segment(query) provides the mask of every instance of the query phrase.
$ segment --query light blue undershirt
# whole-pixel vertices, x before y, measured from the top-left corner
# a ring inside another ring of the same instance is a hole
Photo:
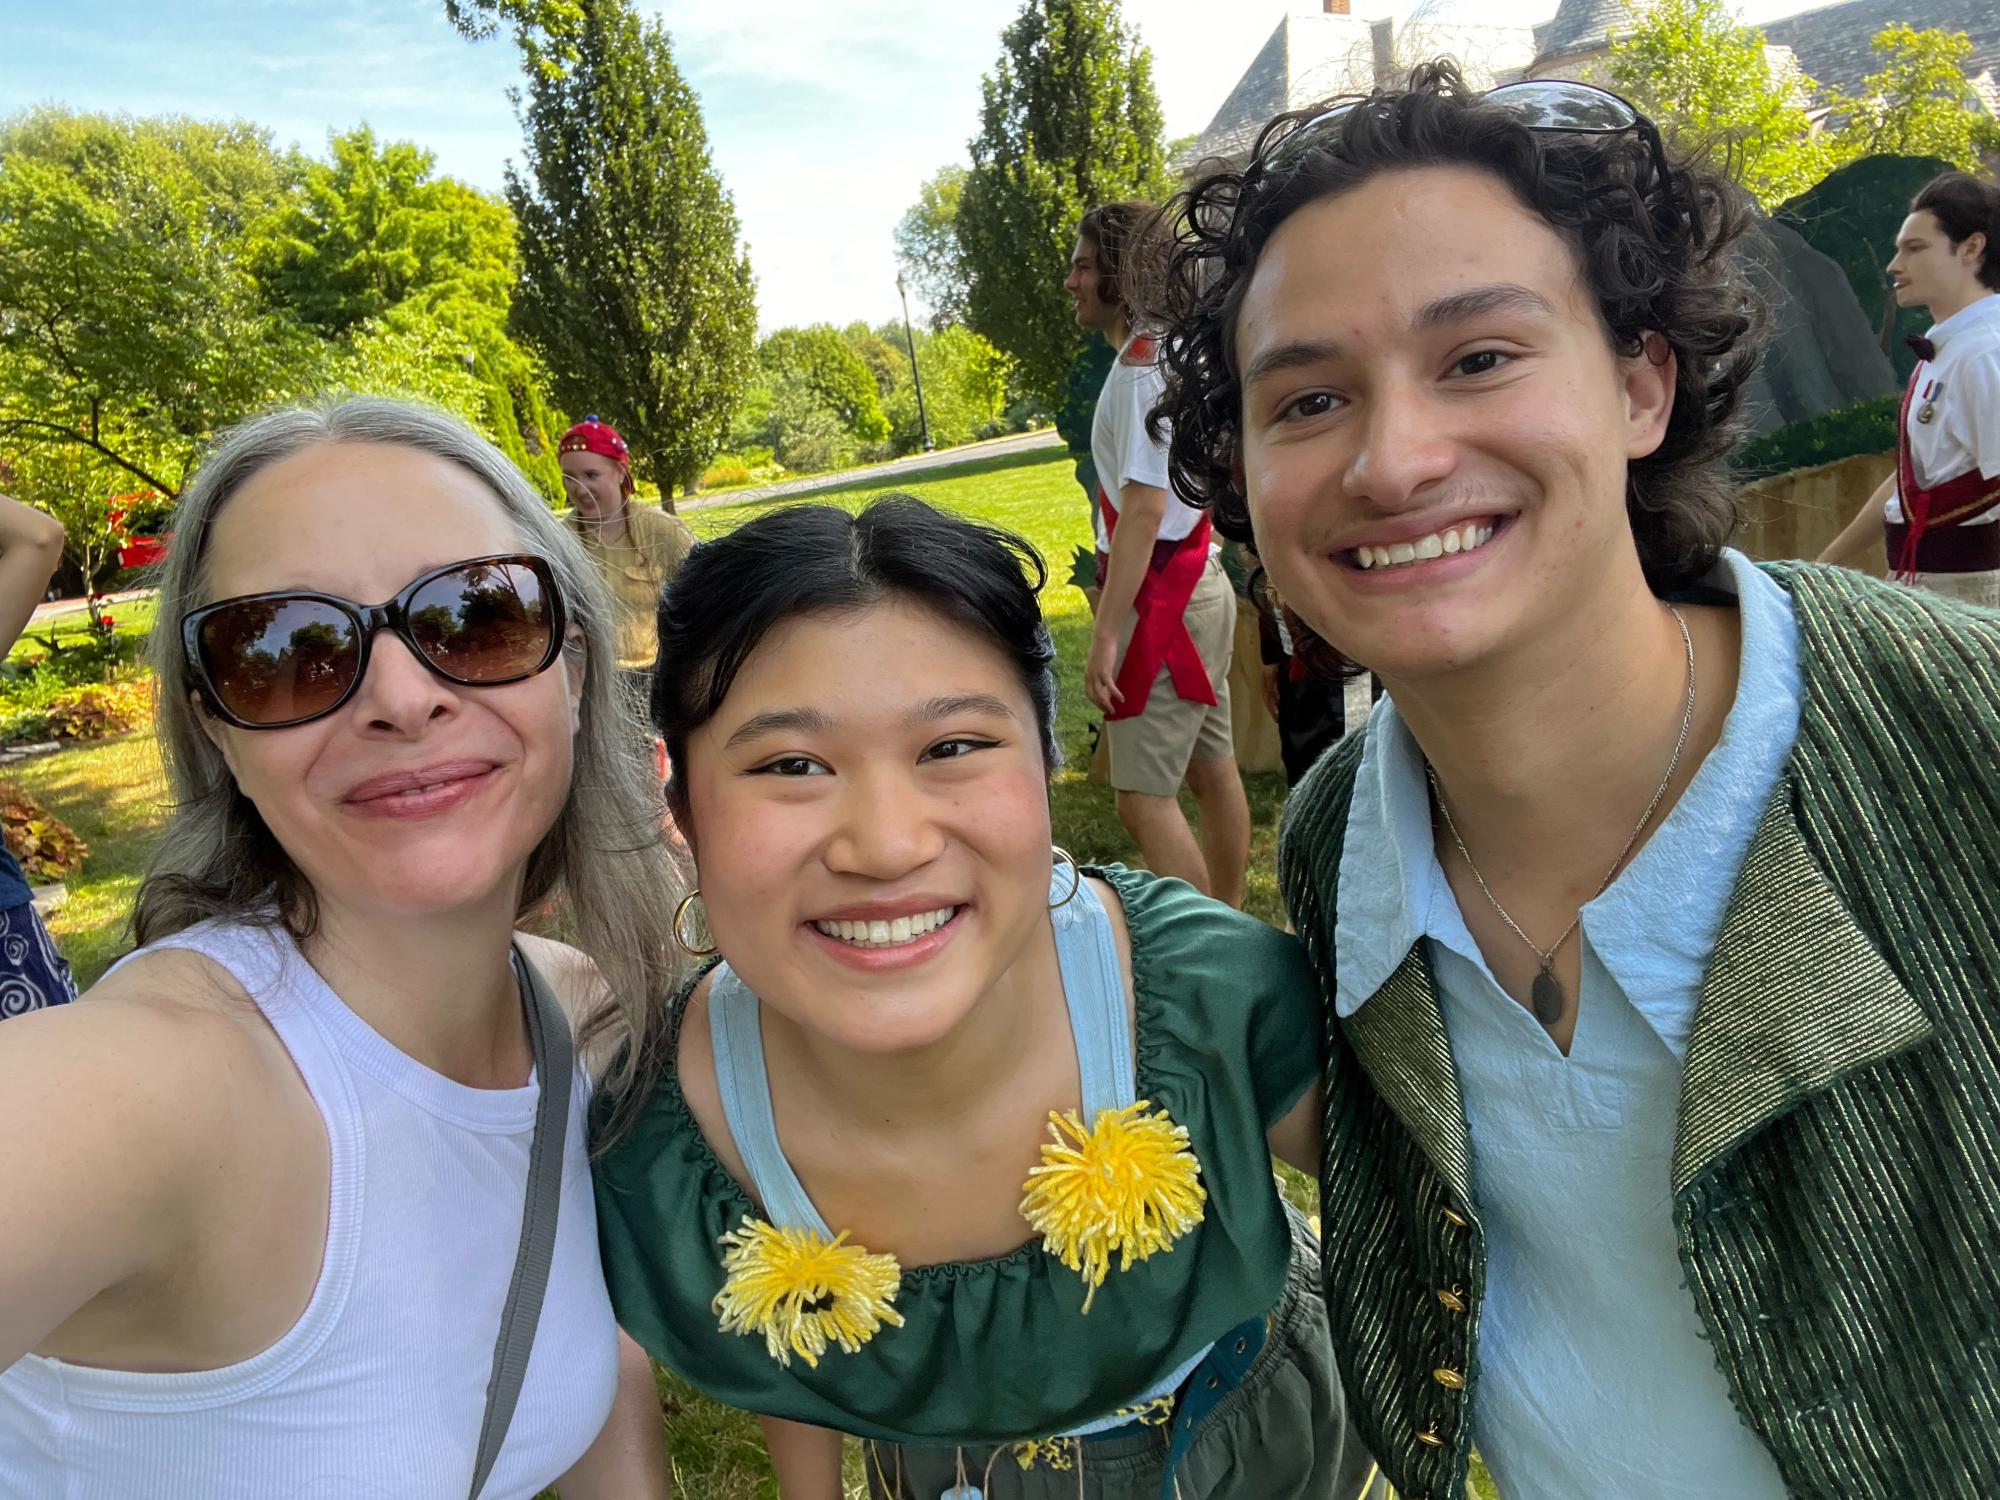
[[[1470,933],[1436,856],[1422,754],[1388,698],[1378,704],[1368,724],[1338,875],[1336,1012],[1351,1016],[1425,938],[1468,1113],[1475,1201],[1487,1236],[1486,1284],[1478,1343],[1474,1440],[1505,1495],[1566,1500],[1783,1500],[1784,1490],[1771,1456],[1736,1414],[1681,1273],[1672,1221],[1669,1166],[1683,1065],[1703,977],[1742,861],[1797,735],[1801,700],[1797,632],[1788,594],[1730,550],[1706,582],[1738,596],[1742,633],[1738,690],[1721,736],[1679,801],[1611,887],[1583,908],[1580,1011],[1567,1059],[1525,1008],[1499,988]]]

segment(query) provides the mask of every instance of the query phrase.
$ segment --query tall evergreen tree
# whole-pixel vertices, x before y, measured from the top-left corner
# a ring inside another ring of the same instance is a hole
[[[1083,341],[1063,286],[1079,219],[1095,204],[1123,198],[1158,198],[1167,187],[1160,107],[1152,84],[1151,54],[1123,23],[1117,0],[1030,0],[1002,34],[1002,51],[994,72],[983,80],[982,114],[956,216],[957,234],[969,280],[966,311],[970,325],[1015,360],[1022,388],[1053,402]]]
[[[521,113],[526,136],[525,167],[507,172],[507,196],[518,221],[522,280],[514,307],[514,325],[544,357],[561,403],[575,413],[595,411],[619,425],[667,504],[674,485],[692,485],[720,445],[749,376],[754,346],[754,285],[732,202],[712,164],[698,102],[674,63],[668,35],[657,21],[641,21],[627,0],[580,0],[581,22],[555,41],[568,56],[560,68],[548,66],[548,41],[526,27],[518,33],[528,68]]]

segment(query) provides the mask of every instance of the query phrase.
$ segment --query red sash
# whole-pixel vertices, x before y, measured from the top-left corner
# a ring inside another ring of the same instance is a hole
[[[1897,581],[1913,584],[1919,571],[1962,571],[1957,568],[1927,568],[1923,566],[1925,532],[1955,527],[2000,505],[2000,479],[1986,480],[1977,465],[1964,473],[1928,489],[1918,487],[1909,432],[1909,413],[1927,362],[1922,362],[1913,373],[1902,402],[1898,422],[1898,493],[1906,525],[1889,529],[1889,565]]]
[[[1207,564],[1211,526],[1205,513],[1191,532],[1176,543],[1162,543],[1156,548],[1133,603],[1138,619],[1115,680],[1122,697],[1118,707],[1106,715],[1108,721],[1140,716],[1162,664],[1167,667],[1177,696],[1183,700],[1212,706],[1218,702],[1207,671],[1184,620],[1185,612]],[[1119,513],[1102,484],[1097,497],[1104,517],[1107,540],[1115,533]]]

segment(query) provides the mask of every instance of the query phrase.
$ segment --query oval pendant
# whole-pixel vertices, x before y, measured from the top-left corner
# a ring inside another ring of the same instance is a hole
[[[965,1484],[953,1486],[941,1493],[939,1500],[982,1500],[982,1491],[976,1486]]]
[[[1920,425],[1928,425],[1935,419],[1935,405],[1926,401],[1920,408],[1917,414],[1917,420]]]
[[[1544,968],[1536,975],[1531,988],[1531,1003],[1533,1012],[1539,1022],[1545,1026],[1553,1025],[1561,1018],[1564,1008],[1564,993],[1559,983],[1548,968]]]

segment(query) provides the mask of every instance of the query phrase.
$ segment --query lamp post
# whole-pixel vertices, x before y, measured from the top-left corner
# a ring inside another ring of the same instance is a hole
[[[907,306],[906,284],[903,274],[899,272],[896,279],[906,333],[906,342],[912,366],[914,387],[919,413],[922,450],[928,452],[933,450],[933,445],[929,431],[920,375]]]

